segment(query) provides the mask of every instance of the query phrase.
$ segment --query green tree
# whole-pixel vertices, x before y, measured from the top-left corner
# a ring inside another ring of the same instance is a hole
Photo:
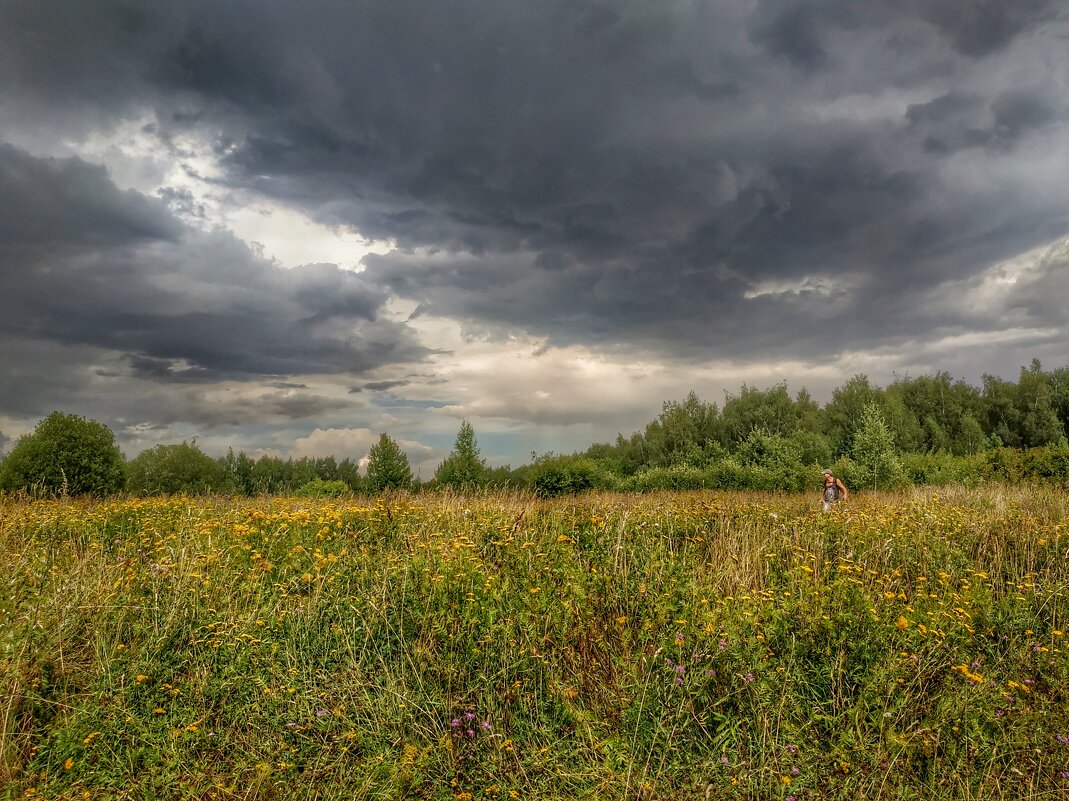
[[[303,457],[298,459],[288,459],[286,463],[286,487],[289,492],[293,492],[306,483],[320,477],[317,472],[317,460],[310,457]]]
[[[406,489],[411,486],[413,477],[408,457],[391,437],[383,433],[376,444],[371,446],[367,467],[368,488],[375,492],[380,492],[387,489]]]
[[[217,461],[223,471],[227,486],[246,495],[253,495],[256,491],[253,480],[253,473],[256,462],[241,450],[236,456],[232,449],[228,449],[228,453]]]
[[[707,461],[711,453],[718,452],[719,426],[719,411],[716,404],[703,402],[692,390],[682,403],[673,401],[664,402],[660,416],[646,426],[644,436],[645,466],[700,465]]]
[[[983,416],[981,421],[992,437],[992,441],[1008,447],[1018,447],[1022,444],[1020,433],[1020,415],[1017,406],[1017,388],[1013,383],[986,373],[983,377],[982,410]]]
[[[958,442],[961,450],[956,452],[960,455],[973,454],[983,449],[988,440],[979,422],[973,414],[967,412],[962,415],[958,428],[959,433]]]
[[[253,464],[249,479],[252,494],[283,494],[290,488],[288,464],[280,458],[264,455]]]
[[[23,490],[53,494],[86,494],[102,496],[117,492],[122,488],[124,459],[115,442],[113,432],[101,423],[71,414],[54,412],[39,423],[33,432],[20,438],[0,468],[0,487],[9,490]]]
[[[882,391],[872,386],[867,376],[862,373],[851,378],[842,386],[835,389],[831,400],[825,407],[825,418],[826,432],[836,456],[848,454],[852,446],[855,434],[859,427],[863,412],[867,405],[882,401]]]
[[[879,405],[875,402],[871,402],[863,408],[859,425],[854,435],[852,454],[854,461],[867,483],[871,480],[872,489],[901,487],[905,482],[905,471],[895,451],[893,433],[885,420]]]
[[[1027,447],[1038,447],[1059,442],[1064,435],[1064,430],[1053,403],[1054,398],[1050,377],[1043,373],[1040,361],[1034,358],[1029,368],[1021,368],[1017,389],[1017,405],[1020,417],[1020,434],[1023,445]]]
[[[1051,386],[1051,403],[1057,415],[1062,426],[1062,434],[1069,439],[1069,367],[1061,367],[1049,374]],[[0,438],[0,445],[2,445],[2,438]]]
[[[221,492],[237,488],[237,484],[230,482],[220,462],[208,456],[194,444],[184,442],[180,444],[156,446],[141,453],[127,464],[127,491],[142,495]]]
[[[803,465],[799,449],[794,437],[786,437],[755,428],[739,446],[735,457],[739,463],[752,469],[751,475],[755,488],[768,489],[799,490],[804,488],[808,474]]]
[[[919,441],[911,448],[896,435],[896,443],[900,449],[934,452],[946,451],[959,455],[975,452],[980,444],[975,435],[975,430],[967,420],[970,415],[975,422],[980,412],[981,398],[978,390],[961,380],[953,381],[949,372],[941,371],[929,376],[898,379],[888,389],[888,397],[899,398],[914,420],[921,425]],[[897,426],[895,421],[889,417],[888,422],[894,430]]]
[[[625,438],[622,433],[618,433],[615,444],[599,443],[592,446],[583,454],[605,466],[607,470],[622,475],[632,475],[650,465],[650,450],[645,435],[640,432],[633,432],[629,437]],[[533,453],[532,459],[536,458]]]
[[[832,462],[832,447],[827,437],[817,431],[805,429],[799,429],[786,439],[791,448],[797,453],[802,464],[811,466],[815,465],[822,466]]]
[[[434,479],[440,485],[460,489],[469,489],[480,486],[485,483],[488,466],[481,458],[473,427],[465,418],[460,427],[453,450],[437,468]]]
[[[738,448],[749,436],[752,431],[759,429],[767,434],[788,437],[801,428],[811,425],[820,418],[812,401],[805,389],[799,392],[797,402],[791,398],[785,383],[779,383],[765,390],[743,385],[738,396],[729,396],[725,402],[720,422],[724,437],[724,444],[733,449]]]
[[[351,491],[358,491],[361,489],[363,482],[358,472],[358,464],[350,458],[344,458],[337,466],[337,470],[335,476],[335,480],[339,480],[345,482]]]

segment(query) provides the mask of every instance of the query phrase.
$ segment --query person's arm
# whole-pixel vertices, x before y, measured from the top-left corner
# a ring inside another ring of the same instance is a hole
[[[842,493],[842,498],[843,500],[847,499],[849,493],[847,489],[843,483],[840,479],[836,478],[836,482],[840,489]]]

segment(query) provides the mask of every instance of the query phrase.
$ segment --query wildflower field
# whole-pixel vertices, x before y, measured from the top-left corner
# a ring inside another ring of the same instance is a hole
[[[874,799],[1069,798],[1069,499],[1055,489],[986,488],[861,497],[822,516],[814,496],[707,493],[592,495],[552,502],[517,495],[385,497],[377,500],[187,499],[28,502],[0,499],[0,782],[8,798],[91,799]]]

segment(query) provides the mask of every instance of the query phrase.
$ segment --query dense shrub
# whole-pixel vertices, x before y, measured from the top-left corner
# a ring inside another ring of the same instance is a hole
[[[1022,466],[1023,452],[1017,448],[997,447],[985,452],[985,472],[987,476],[996,480],[1011,483],[1019,482],[1025,477]]]
[[[1021,463],[1021,469],[1024,476],[1031,479],[1038,479],[1064,485],[1069,482],[1069,446],[1061,445],[1032,448],[1022,454]]]
[[[596,462],[589,458],[578,456],[547,456],[535,461],[530,472],[530,485],[539,496],[551,497],[582,492],[587,490],[606,487],[609,482],[608,478],[599,468]]]
[[[986,462],[984,454],[974,454],[966,456],[955,456],[944,451],[936,453],[911,453],[903,454],[899,457],[903,468],[910,482],[917,486],[943,486],[953,484],[962,484],[968,486],[976,486],[984,480],[986,473]]]
[[[736,457],[726,457],[702,469],[683,465],[649,469],[620,480],[618,486],[620,490],[641,492],[663,490],[724,489],[729,490],[802,491],[819,486],[819,472],[815,467],[803,465],[795,460],[776,461],[771,459],[767,464],[743,463]]]
[[[198,494],[227,491],[227,481],[222,464],[208,456],[194,444],[184,443],[158,446],[144,451],[128,463],[126,469],[126,485],[129,492],[142,495],[173,494],[183,493]]]
[[[704,476],[706,487],[716,489],[750,489],[752,481],[752,469],[741,464],[735,458],[727,458],[710,465],[706,470]]]
[[[621,481],[620,489],[627,491],[635,491],[642,492],[660,490],[686,490],[703,488],[708,486],[708,477],[706,471],[699,468],[683,465],[678,465],[667,467],[657,467],[642,471]]]
[[[755,428],[739,446],[737,457],[747,471],[747,488],[766,490],[803,490],[812,480],[814,471],[803,464],[797,443],[792,439]]]

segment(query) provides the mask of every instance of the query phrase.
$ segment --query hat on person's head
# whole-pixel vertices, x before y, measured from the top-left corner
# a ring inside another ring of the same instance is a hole
[[[828,475],[832,475],[832,471],[829,469],[824,469],[822,472],[823,474]]]

